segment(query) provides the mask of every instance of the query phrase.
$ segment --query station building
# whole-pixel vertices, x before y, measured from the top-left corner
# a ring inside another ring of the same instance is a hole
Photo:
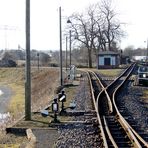
[[[118,52],[110,51],[101,51],[98,53],[97,66],[98,69],[103,68],[117,68],[120,64],[120,54]]]

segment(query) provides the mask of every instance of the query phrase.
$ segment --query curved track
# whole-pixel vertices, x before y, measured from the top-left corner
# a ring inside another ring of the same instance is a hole
[[[148,145],[144,138],[139,135],[126,120],[125,117],[128,118],[128,114],[124,114],[124,117],[123,117],[118,108],[118,105],[116,101],[117,94],[120,93],[121,89],[128,80],[133,70],[134,70],[135,64],[133,64],[127,68],[121,75],[114,80],[111,84],[107,85],[103,82],[97,74],[91,71],[88,71],[91,90],[91,92],[95,109],[97,113],[97,118],[99,123],[100,133],[102,137],[102,147],[139,147],[137,148],[144,147],[148,147]]]

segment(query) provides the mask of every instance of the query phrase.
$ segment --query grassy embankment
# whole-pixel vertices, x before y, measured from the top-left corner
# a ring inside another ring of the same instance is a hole
[[[12,95],[8,106],[8,110],[14,117],[23,112],[24,108],[24,69],[20,68],[0,68],[0,84],[3,85],[8,86],[12,91]]]
[[[8,111],[15,117],[13,118],[20,116],[24,114],[25,90],[24,86],[25,76],[25,72],[24,68],[0,68],[0,85],[4,85],[10,87],[12,91],[12,95],[8,106]],[[31,85],[32,95],[31,93],[32,98],[31,99],[33,110],[38,109],[48,104],[45,103],[49,102],[50,95],[53,94],[55,86],[57,85],[57,79],[58,71],[54,69],[41,69],[38,71],[37,69],[33,68],[31,71]]]

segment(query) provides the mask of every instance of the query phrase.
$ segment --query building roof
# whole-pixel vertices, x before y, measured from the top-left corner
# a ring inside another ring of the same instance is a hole
[[[101,51],[97,54],[100,55],[119,55],[119,53],[118,52],[110,51]]]

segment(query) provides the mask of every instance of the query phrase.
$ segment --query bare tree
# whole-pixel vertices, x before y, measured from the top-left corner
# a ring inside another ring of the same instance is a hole
[[[121,29],[121,24],[116,18],[116,14],[112,8],[111,6],[111,2],[108,0],[103,0],[100,5],[99,3],[90,6],[86,9],[85,13],[80,13],[82,14],[76,13],[74,14],[69,17],[71,24],[70,28],[72,31],[73,36],[75,40],[76,41],[80,41],[77,43],[81,43],[81,45],[86,47],[88,54],[88,66],[91,67],[92,67],[92,52],[93,50],[97,56],[99,50],[114,50],[117,42],[123,35],[123,33]]]
[[[71,27],[73,29],[70,29],[74,32],[72,32],[75,39],[76,40],[78,41],[86,47],[88,54],[88,61],[89,67],[93,67],[92,66],[91,51],[93,46],[93,44],[92,44],[95,37],[92,32],[94,31],[90,30],[93,28],[92,19],[89,19],[84,16],[84,14],[80,14],[76,13],[78,14],[74,14],[69,18],[72,20]]]
[[[126,47],[123,53],[125,56],[129,56],[130,60],[132,57],[133,55],[134,57],[134,46],[130,45],[131,46]]]
[[[105,46],[107,44],[108,51],[109,50],[113,50],[113,48],[112,48],[118,40],[119,41],[124,35],[124,33],[121,28],[122,23],[118,20],[116,16],[117,16],[117,14],[114,10],[111,5],[112,4],[111,0],[110,1],[108,0],[103,0],[101,5],[99,6],[100,10],[100,14],[101,14],[103,19],[101,20],[103,21],[102,26],[102,35],[105,42]],[[106,48],[105,50],[107,50]]]

